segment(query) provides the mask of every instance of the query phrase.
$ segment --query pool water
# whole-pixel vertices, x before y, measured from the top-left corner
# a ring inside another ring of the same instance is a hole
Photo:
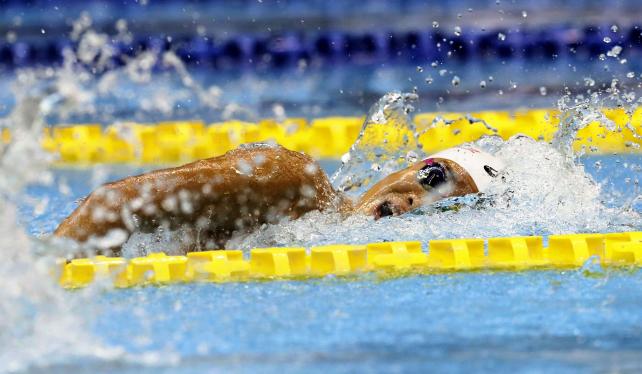
[[[436,371],[563,372],[610,371],[634,372],[642,369],[642,276],[639,270],[607,270],[587,265],[584,269],[571,271],[481,272],[407,277],[384,280],[370,274],[347,280],[333,277],[316,280],[181,285],[114,290],[99,285],[88,290],[64,292],[71,304],[82,304],[80,320],[100,344],[118,352],[108,358],[82,355],[47,363],[44,372],[258,372],[415,372]],[[71,186],[68,195],[61,195],[54,187],[32,186],[27,190],[32,197],[49,196],[49,205],[39,218],[32,218],[24,206],[21,216],[33,234],[50,231],[75,206],[74,201],[92,189],[91,169],[56,170],[56,178]],[[635,182],[625,180],[642,161],[642,156],[592,156],[581,159],[587,171],[602,187],[605,201],[614,206],[623,206],[636,196]],[[104,169],[101,181],[114,179],[142,170],[138,168],[115,167]],[[338,167],[338,162],[327,161],[322,164],[329,173]]]
[[[37,142],[29,143],[28,131],[19,148],[0,156],[0,208],[0,247],[7,260],[0,263],[0,316],[0,371],[63,372],[356,372],[458,372],[481,371],[514,372],[637,372],[642,370],[642,276],[638,270],[605,270],[592,263],[574,271],[484,272],[415,276],[383,280],[371,274],[349,279],[330,277],[317,280],[178,285],[115,290],[101,283],[76,292],[60,290],[48,276],[54,255],[46,237],[83,197],[100,184],[143,171],[148,168],[100,165],[89,169],[50,169],[46,163],[33,161]],[[157,74],[150,69],[132,75],[129,70],[93,75],[90,67],[76,64],[39,76],[27,70],[0,79],[0,116],[19,108],[9,122],[17,129],[34,128],[41,124],[94,121],[106,124],[121,120],[150,121],[195,118],[212,121],[249,113],[256,119],[282,113],[309,117],[362,114],[386,91],[419,88],[419,110],[484,110],[493,108],[550,107],[569,90],[584,92],[587,87],[607,87],[611,76],[630,69],[616,61],[613,70],[603,70],[602,62],[577,66],[559,60],[554,67],[523,66],[516,63],[463,65],[450,64],[443,75],[432,71],[436,86],[428,85],[416,66],[293,71],[272,76],[243,73],[236,77],[194,72],[192,80],[181,65]],[[500,153],[509,164],[508,183],[493,186],[497,205],[463,206],[459,211],[435,212],[428,210],[375,221],[361,217],[341,221],[331,215],[313,214],[296,221],[273,225],[232,244],[246,250],[255,246],[354,243],[387,240],[427,240],[446,237],[527,235],[578,232],[641,230],[638,177],[642,156],[616,155],[581,157],[582,167],[566,165],[563,156],[548,145],[515,138],[505,143],[483,139],[484,146]],[[330,174],[340,166],[337,161],[322,161],[322,167]],[[486,89],[479,86],[491,73],[497,80]],[[638,74],[620,81],[638,84]],[[454,75],[462,78],[459,87],[451,86]],[[548,95],[540,94],[539,85],[550,86]],[[632,58],[631,69],[639,70],[637,60]],[[35,183],[41,173],[48,183]],[[163,250],[159,243],[149,250]],[[10,206],[18,205],[15,217]],[[607,97],[617,96],[613,88]]]
[[[639,371],[642,366],[642,314],[642,278],[639,272],[617,272],[588,276],[579,271],[564,272],[481,273],[423,276],[384,281],[367,278],[350,281],[330,278],[317,281],[190,285],[102,292],[96,296],[95,315],[90,316],[92,331],[109,345],[120,347],[140,361],[118,360],[103,363],[85,360],[51,368],[61,371],[110,372],[115,370],[127,372],[237,372],[405,372],[426,371],[457,372],[466,371],[533,372]]]

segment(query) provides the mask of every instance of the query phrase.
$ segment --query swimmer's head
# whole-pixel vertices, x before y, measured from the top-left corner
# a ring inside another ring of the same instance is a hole
[[[393,173],[376,184],[362,196],[356,207],[357,212],[369,215],[373,215],[376,219],[387,216],[402,214],[425,204],[429,204],[447,197],[459,196],[484,191],[491,181],[504,167],[503,162],[491,155],[475,148],[469,147],[458,147],[449,149],[436,154],[403,170]]]

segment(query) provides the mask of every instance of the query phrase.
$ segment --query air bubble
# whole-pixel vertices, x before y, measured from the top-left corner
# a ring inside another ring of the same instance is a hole
[[[497,38],[498,36],[498,40],[503,41],[506,39],[506,35],[500,32],[499,34],[498,32]]]
[[[604,43],[611,43],[612,39],[610,37],[606,36],[603,39]]]
[[[432,27],[435,28],[439,28],[439,23],[437,21],[433,21],[432,23]]]
[[[485,87],[486,89],[487,84],[485,80],[482,80],[480,83],[480,88],[484,89]]]
[[[455,87],[459,86],[460,82],[460,78],[458,76],[454,76],[451,82],[454,87]]]

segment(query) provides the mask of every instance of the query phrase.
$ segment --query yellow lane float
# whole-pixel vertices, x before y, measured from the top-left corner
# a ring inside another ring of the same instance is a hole
[[[145,257],[126,259],[101,256],[60,262],[59,283],[66,288],[80,288],[97,281],[111,283],[117,287],[197,282],[226,282],[260,280],[282,280],[321,277],[331,275],[343,276],[374,272],[380,274],[430,274],[447,272],[491,270],[516,271],[540,269],[578,269],[593,257],[606,267],[642,267],[642,232],[623,232],[625,233],[552,235],[547,238],[548,248],[543,245],[545,238],[538,236],[529,236],[481,239],[477,238],[434,240],[428,242],[427,251],[423,250],[421,242],[389,242],[360,245],[333,245],[313,247],[308,250],[302,247],[290,248],[259,248],[249,251],[248,256],[238,250],[228,250],[192,252],[184,256],[171,256],[160,253],[153,253]]]
[[[59,164],[88,165],[102,163],[173,164],[220,155],[244,143],[263,141],[276,142],[290,149],[306,152],[316,158],[339,158],[346,152],[358,137],[364,121],[364,117],[327,117],[309,120],[302,118],[290,118],[282,122],[266,119],[253,123],[233,120],[206,125],[200,121],[170,121],[152,124],[122,123],[113,125],[91,124],[61,125],[45,129],[41,145],[56,156]],[[414,116],[413,120],[420,134],[419,139],[427,153],[434,152],[475,140],[484,135],[497,135],[505,139],[520,133],[544,141],[550,141],[558,128],[560,112],[548,109],[530,109],[513,111],[486,111],[470,113],[421,113]],[[621,109],[603,109],[604,123],[594,121],[577,133],[574,149],[592,153],[639,152],[641,144],[642,108],[630,114]],[[381,126],[374,126],[365,138],[369,141],[380,142],[386,135]],[[6,129],[2,129],[0,140],[5,143],[11,142],[11,133]],[[395,137],[385,142],[394,148]],[[613,132],[607,129],[614,126]]]

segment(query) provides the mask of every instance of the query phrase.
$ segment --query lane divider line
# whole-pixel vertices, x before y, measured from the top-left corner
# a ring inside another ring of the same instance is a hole
[[[364,117],[327,117],[308,120],[304,118],[291,118],[280,123],[270,118],[254,123],[233,120],[207,125],[200,121],[171,121],[152,124],[126,123],[104,126],[100,124],[61,125],[45,129],[42,136],[42,147],[55,155],[57,165],[90,165],[104,163],[151,164],[176,164],[220,155],[244,143],[264,141],[278,143],[290,149],[304,152],[316,158],[337,159],[347,152],[362,130]],[[551,141],[559,125],[559,112],[551,109],[532,109],[512,111],[485,111],[470,113],[419,113],[412,118],[420,133],[419,140],[428,154],[476,140],[485,135],[497,135],[505,139],[520,134],[526,135],[538,140]],[[578,132],[574,146],[576,151],[582,150],[587,153],[638,153],[642,147],[642,107],[631,114],[622,109],[603,109],[604,117],[615,124],[615,131],[609,131],[604,124],[594,121]],[[370,127],[367,139],[394,147],[394,142],[412,134],[400,134],[392,139],[384,131],[384,126]],[[11,142],[11,132],[5,128],[0,133],[0,146]]]
[[[386,276],[435,274],[447,272],[476,271],[520,271],[542,269],[577,269],[595,257],[604,267],[642,267],[642,232],[623,232],[602,234],[569,234],[548,236],[548,247],[543,246],[544,240],[543,236],[522,236],[484,239],[474,238],[431,240],[427,242],[427,251],[423,250],[420,241],[371,243],[363,245],[330,245],[307,248],[299,247],[262,248],[252,249],[246,256],[241,250],[219,250],[188,253],[184,256],[170,256],[163,253],[152,253],[147,256],[129,259],[100,256],[58,262],[56,277],[63,288],[81,288],[98,281],[110,283],[119,288],[138,286],[201,282],[229,282],[267,280],[286,280],[316,278],[330,275],[349,276],[372,272]]]

